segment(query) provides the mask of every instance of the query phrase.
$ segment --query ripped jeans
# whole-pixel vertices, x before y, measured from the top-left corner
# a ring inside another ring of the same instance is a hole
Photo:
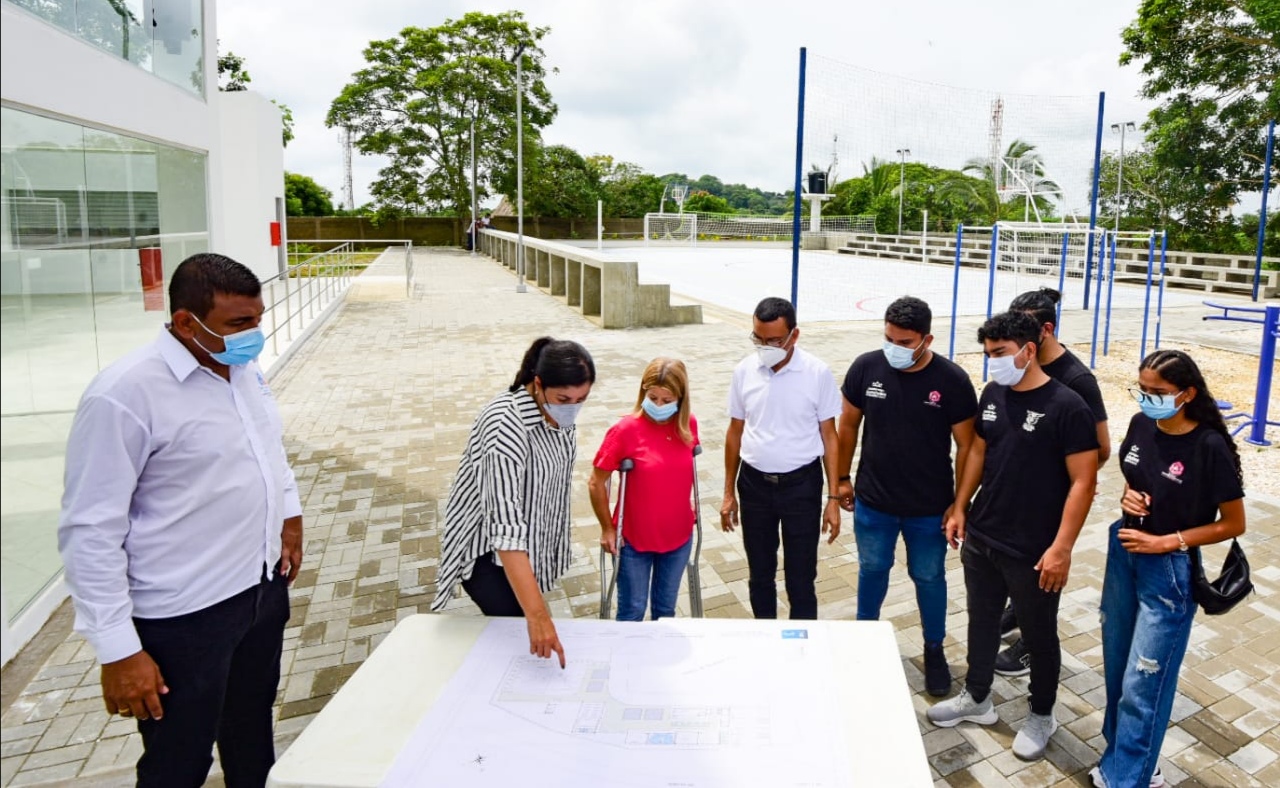
[[[1102,732],[1107,744],[1099,766],[1106,786],[1147,786],[1157,766],[1157,759],[1171,714],[1181,665],[1186,651],[1196,607],[1191,595],[1190,554],[1178,551],[1162,554],[1137,554],[1126,551],[1117,537],[1121,522],[1111,525],[1101,607],[1106,706]]]

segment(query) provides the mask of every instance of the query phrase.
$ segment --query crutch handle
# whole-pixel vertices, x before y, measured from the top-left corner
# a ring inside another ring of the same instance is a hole
[[[634,468],[634,461],[629,458],[623,458],[619,464],[619,472],[626,473],[632,471]]]

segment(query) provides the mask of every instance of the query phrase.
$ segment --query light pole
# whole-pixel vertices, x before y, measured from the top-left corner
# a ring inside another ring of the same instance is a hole
[[[1112,132],[1120,134],[1120,150],[1119,154],[1116,196],[1116,206],[1115,229],[1119,232],[1123,178],[1123,168],[1126,131],[1136,131],[1136,125],[1133,121],[1111,124],[1110,128]]]
[[[523,241],[523,187],[522,100],[523,89],[522,76],[522,56],[526,46],[522,42],[516,49],[513,57],[516,64],[517,143],[517,254],[516,267],[518,280],[516,291],[522,293],[527,291],[525,280],[525,253]]]
[[[477,193],[477,168],[475,154],[475,121],[473,116],[470,123],[470,133],[471,191],[471,222],[468,229],[470,236],[471,255],[475,257],[477,253],[478,237],[476,227],[478,216]]]
[[[905,191],[905,158],[911,154],[910,148],[901,148],[896,151],[900,158],[900,179],[899,198],[898,221],[898,227],[897,232],[898,236],[902,236],[903,212],[903,203]]]

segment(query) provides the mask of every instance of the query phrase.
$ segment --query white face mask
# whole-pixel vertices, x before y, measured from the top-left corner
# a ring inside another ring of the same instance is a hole
[[[549,416],[556,422],[560,429],[566,430],[574,426],[578,415],[582,407],[583,403],[566,404],[555,404],[547,402],[543,406]]]
[[[1015,386],[1021,381],[1026,371],[1026,367],[1018,367],[1015,360],[1026,346],[1024,345],[1016,354],[989,358],[988,366],[991,377],[997,384],[1008,386]]]
[[[778,348],[765,345],[755,347],[756,354],[762,366],[771,368],[781,363],[786,359],[788,351],[786,348]]]

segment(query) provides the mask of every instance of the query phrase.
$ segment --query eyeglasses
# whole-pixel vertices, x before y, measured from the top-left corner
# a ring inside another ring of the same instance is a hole
[[[1132,398],[1140,404],[1144,403],[1149,404],[1162,404],[1165,394],[1151,394],[1143,391],[1137,388],[1129,388],[1127,391]],[[1183,392],[1174,392],[1172,396],[1176,396]]]
[[[780,348],[784,347],[794,331],[781,338],[762,339],[752,331],[749,335],[751,342],[757,346],[767,346],[775,348]]]

